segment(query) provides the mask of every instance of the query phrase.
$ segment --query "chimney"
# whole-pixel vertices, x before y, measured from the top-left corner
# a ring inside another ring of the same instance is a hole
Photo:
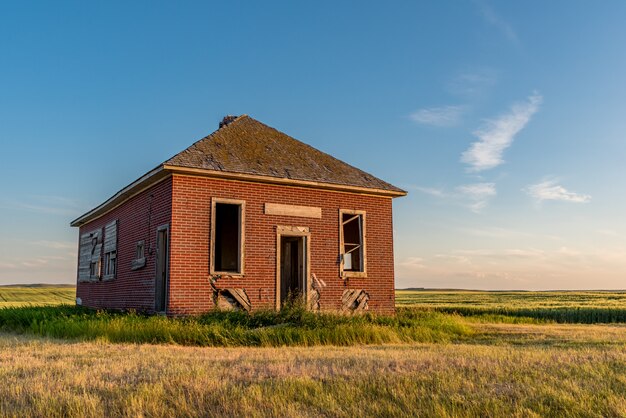
[[[226,126],[238,118],[238,116],[232,115],[226,115],[219,124],[219,128],[221,129],[222,127]]]

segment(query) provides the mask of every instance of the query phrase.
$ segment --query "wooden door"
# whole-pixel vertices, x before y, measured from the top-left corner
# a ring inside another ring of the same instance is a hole
[[[156,250],[156,269],[155,292],[155,312],[165,312],[167,308],[168,275],[168,255],[169,251],[168,246],[168,231],[167,227],[162,227],[157,231]]]
[[[281,240],[280,290],[281,306],[290,298],[303,297],[305,294],[305,274],[306,270],[305,259],[305,237],[297,236],[298,237],[287,236],[283,236]]]

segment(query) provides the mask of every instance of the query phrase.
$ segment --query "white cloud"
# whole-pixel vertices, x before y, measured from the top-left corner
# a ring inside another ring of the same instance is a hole
[[[427,187],[417,186],[410,186],[409,189],[413,189],[432,196],[439,197],[444,197],[448,194],[442,189],[438,188]]]
[[[14,269],[18,266],[14,263],[9,263],[0,261],[0,269]]]
[[[42,240],[38,241],[31,242],[33,243],[31,244],[35,245],[53,249],[73,249],[77,248],[77,244],[72,242],[51,241]]]
[[[23,211],[42,213],[53,215],[75,216],[82,211],[75,200],[59,196],[35,195],[29,195],[20,200],[14,199],[0,199],[0,208],[5,209]]]
[[[476,172],[494,168],[503,163],[502,155],[505,149],[511,145],[514,139],[516,134],[520,132],[530,120],[533,114],[537,112],[542,101],[542,96],[537,93],[530,95],[526,102],[514,104],[508,112],[493,120],[487,120],[485,126],[477,130],[473,133],[479,140],[471,144],[470,148],[463,153],[460,160],[470,166],[469,171]]]
[[[419,109],[411,114],[410,117],[413,121],[420,124],[442,127],[447,127],[457,125],[461,116],[465,109],[464,106],[451,106],[434,107]]]
[[[489,199],[497,194],[496,188],[494,183],[475,183],[456,187],[459,193],[470,201],[468,205],[467,205],[473,212],[478,213],[487,206]]]
[[[497,194],[495,183],[473,183],[459,186],[449,192],[441,188],[414,186],[408,187],[410,188],[440,199],[470,208],[473,212],[478,213],[487,206],[489,199]]]
[[[482,67],[484,68],[478,68],[468,69],[454,76],[446,85],[446,89],[450,94],[470,98],[475,98],[491,88],[497,83],[499,76],[497,71],[491,68]]]
[[[518,45],[519,41],[516,33],[510,23],[503,18],[499,15],[484,1],[475,1],[479,8],[482,16],[486,22],[492,25],[498,29],[508,40]]]
[[[423,258],[417,257],[409,257],[399,264],[401,265],[408,268],[419,269],[425,268],[425,266],[423,263]]]
[[[554,179],[547,179],[537,184],[531,185],[523,190],[540,203],[546,200],[562,201],[578,203],[585,203],[591,201],[591,196],[568,191]]]

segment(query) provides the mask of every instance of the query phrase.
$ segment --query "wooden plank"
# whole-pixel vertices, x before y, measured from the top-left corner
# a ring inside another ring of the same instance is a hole
[[[249,300],[244,290],[243,289],[235,288],[229,288],[227,289],[226,289],[235,299],[241,306],[244,310],[249,311],[250,311],[251,307],[250,301]]]
[[[116,251],[117,239],[117,220],[115,220],[106,225],[104,229],[104,252],[106,253]]]
[[[141,257],[143,258],[133,260],[131,263],[131,270],[137,270],[141,268],[145,267],[146,263],[146,259],[145,257]]]
[[[354,303],[359,295],[361,291],[362,290],[356,289],[349,289],[345,291],[344,290],[343,301],[343,309],[346,310],[352,309],[352,307]]]
[[[362,290],[359,296],[356,301],[357,305],[354,310],[365,311],[363,310],[368,310],[368,305],[369,297],[368,293],[363,290]]]
[[[342,299],[342,310],[347,311],[349,310],[354,311],[364,311],[368,309],[369,294],[363,289],[346,289],[343,294]]]
[[[321,219],[322,215],[322,211],[321,207],[302,206],[282,204],[272,203],[265,203],[265,208],[264,213],[267,215],[273,215],[286,216],[301,217]]]
[[[89,281],[93,278],[90,275],[90,265],[97,253],[98,257],[99,257],[98,247],[96,244],[96,254],[92,254],[93,247],[92,242],[94,238],[98,240],[100,235],[98,230],[82,235],[80,239],[78,279],[78,281]],[[99,258],[96,258],[96,263]]]
[[[319,310],[320,308],[320,294],[318,290],[314,288],[310,290],[309,295],[309,309],[314,310]]]

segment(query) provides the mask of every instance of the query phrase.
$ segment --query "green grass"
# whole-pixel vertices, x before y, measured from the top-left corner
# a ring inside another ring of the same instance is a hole
[[[75,300],[75,287],[69,286],[0,286],[0,308],[7,307],[32,306],[50,306],[62,304],[73,304]]]
[[[0,330],[21,333],[27,333],[48,337],[152,344],[167,343],[202,346],[304,346],[327,345],[348,346],[352,345],[427,342],[446,342],[473,335],[473,329],[456,315],[410,309],[401,309],[396,316],[316,314],[306,311],[303,307],[294,306],[279,312],[261,311],[250,314],[243,312],[213,312],[197,317],[175,318],[90,310],[74,306],[57,306],[53,307],[25,307],[0,309]]]
[[[541,321],[563,323],[580,323],[584,324],[601,323],[626,323],[626,292],[620,291],[588,291],[566,292],[562,291],[542,292],[521,292],[442,291],[430,290],[420,291],[402,290],[397,292],[396,304],[400,307],[408,307],[418,309],[429,309],[439,312],[456,314],[467,317],[498,318],[502,321],[514,321],[513,318],[524,318],[520,321],[536,320]]]

